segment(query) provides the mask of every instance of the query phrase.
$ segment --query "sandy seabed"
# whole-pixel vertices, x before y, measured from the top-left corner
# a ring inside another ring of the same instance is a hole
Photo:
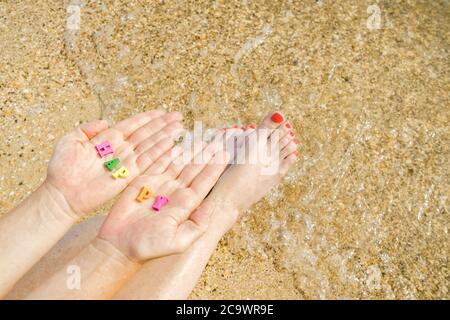
[[[450,22],[450,1],[152,1],[4,0],[0,2],[0,215],[10,210],[43,181],[53,145],[58,137],[82,122],[103,117],[114,122],[141,111],[157,108],[181,112],[186,116],[185,125],[190,128],[195,120],[212,127],[255,122],[270,110],[281,109],[290,119],[300,139],[300,159],[283,183],[245,215],[223,240],[190,298],[277,298],[300,299],[323,298],[383,298],[412,299],[449,298],[449,210]]]

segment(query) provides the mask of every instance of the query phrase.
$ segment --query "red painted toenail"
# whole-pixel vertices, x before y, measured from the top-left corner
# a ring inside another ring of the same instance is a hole
[[[291,130],[289,134],[293,137],[295,136],[295,133],[292,131]]]
[[[299,143],[297,139],[295,139],[292,141],[296,144],[298,144]]]
[[[240,128],[245,131],[247,129],[245,128],[247,127],[243,126]]]
[[[290,123],[286,123],[285,127],[286,125],[286,128],[291,129],[292,127]]]
[[[253,123],[252,122],[249,126],[249,128],[255,129],[256,127],[257,126]]]
[[[300,152],[296,151],[293,153],[297,156],[300,154],[298,153]]]
[[[233,128],[238,128],[240,127],[236,124],[231,127]]]
[[[271,117],[271,120],[276,123],[280,123],[284,121],[284,118],[282,114],[278,112],[274,113]]]

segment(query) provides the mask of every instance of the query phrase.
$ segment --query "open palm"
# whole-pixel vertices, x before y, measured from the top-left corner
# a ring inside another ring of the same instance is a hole
[[[117,195],[125,188],[130,181],[148,168],[159,157],[165,152],[173,147],[175,135],[183,128],[180,122],[182,116],[178,113],[167,113],[157,110],[139,114],[125,120],[109,129],[105,121],[96,121],[82,125],[74,131],[61,138],[56,145],[48,170],[47,181],[61,192],[75,213],[81,216]],[[120,158],[119,167],[124,166],[129,170],[129,176],[123,179],[114,179],[110,171],[106,169],[104,162],[113,158]],[[114,152],[113,156],[102,158],[98,155],[95,146],[109,140]]]
[[[110,242],[130,258],[135,261],[142,262],[149,259],[171,254],[182,252],[200,236],[207,229],[209,217],[207,210],[195,210],[201,203],[215,184],[226,167],[229,155],[224,152],[220,141],[216,140],[201,151],[202,161],[186,164],[179,160],[185,156],[177,146],[165,154],[146,170],[144,174],[136,178],[124,191],[112,209],[100,230],[99,237]],[[154,197],[140,203],[135,200],[144,185],[151,190],[154,196],[159,195],[167,196],[171,201],[158,212],[151,210]]]

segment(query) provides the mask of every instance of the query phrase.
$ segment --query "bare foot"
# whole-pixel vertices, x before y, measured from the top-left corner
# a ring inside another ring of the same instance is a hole
[[[227,232],[236,221],[240,212],[247,209],[269,192],[271,188],[280,183],[282,178],[296,161],[298,156],[297,141],[291,125],[279,111],[266,116],[257,129],[250,128],[245,133],[245,141],[237,148],[235,161],[238,162],[230,166],[223,174],[204,203],[212,211],[210,227],[222,233]]]

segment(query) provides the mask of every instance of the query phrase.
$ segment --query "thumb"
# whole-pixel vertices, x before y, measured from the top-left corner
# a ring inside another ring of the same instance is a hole
[[[210,217],[212,210],[211,206],[205,201],[190,215],[189,220],[190,220],[199,228],[203,230],[206,230],[209,224]]]
[[[198,225],[191,220],[187,220],[181,224],[178,228],[174,238],[173,239],[173,243],[174,253],[180,253],[184,252],[188,248],[198,239],[204,234],[207,228],[207,225]]]

